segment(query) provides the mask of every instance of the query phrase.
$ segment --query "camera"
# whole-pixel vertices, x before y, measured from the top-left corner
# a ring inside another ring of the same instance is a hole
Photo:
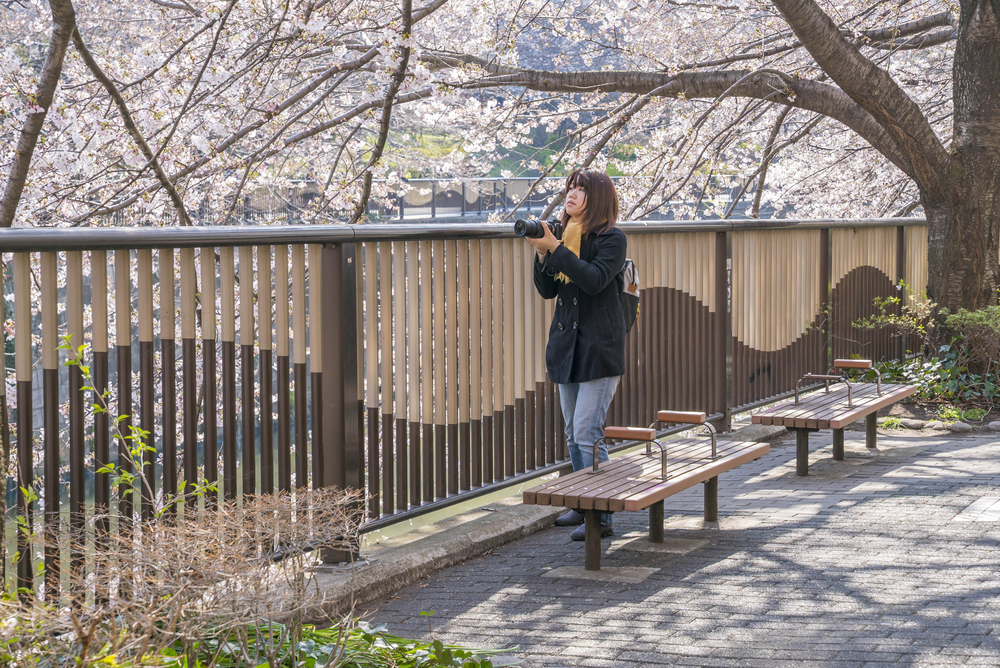
[[[519,237],[536,238],[542,238],[544,235],[544,229],[541,225],[547,225],[557,239],[561,239],[563,228],[562,224],[555,220],[546,221],[538,220],[527,220],[519,219],[515,221],[514,230],[515,235]]]

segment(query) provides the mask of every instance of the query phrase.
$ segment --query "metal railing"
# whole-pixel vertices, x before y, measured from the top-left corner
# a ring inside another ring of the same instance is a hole
[[[196,480],[214,481],[223,500],[301,486],[347,485],[367,491],[370,530],[567,464],[557,389],[545,376],[544,347],[554,307],[533,292],[530,247],[512,236],[512,225],[402,224],[398,225],[5,230],[0,235],[5,264],[4,299],[13,302],[13,341],[5,341],[17,381],[10,422],[16,431],[17,489],[38,489],[38,501],[18,490],[18,515],[38,517],[47,530],[82,521],[98,508],[108,509],[107,531],[149,517],[161,498]],[[903,343],[883,333],[855,330],[850,323],[872,311],[873,297],[897,294],[897,283],[926,285],[926,226],[921,219],[882,220],[647,222],[622,223],[642,286],[639,320],[626,339],[627,371],[609,413],[608,423],[645,427],[660,409],[705,411],[726,426],[735,410],[790,392],[803,373],[827,369],[833,357],[900,358]],[[114,491],[103,465],[126,463],[111,439],[109,416],[87,410],[93,394],[57,347],[63,334],[89,346],[86,359],[98,394],[110,389],[110,410],[146,430],[151,450],[140,463],[155,492],[153,498],[129,487]],[[32,582],[31,559],[17,564],[21,586]],[[58,571],[58,555],[47,554],[47,573]]]

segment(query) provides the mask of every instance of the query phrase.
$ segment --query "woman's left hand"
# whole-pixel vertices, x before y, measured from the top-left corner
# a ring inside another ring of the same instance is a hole
[[[548,252],[553,252],[559,245],[559,241],[552,232],[548,224],[543,222],[542,227],[544,231],[544,236],[540,238],[526,238],[535,248],[541,254]]]

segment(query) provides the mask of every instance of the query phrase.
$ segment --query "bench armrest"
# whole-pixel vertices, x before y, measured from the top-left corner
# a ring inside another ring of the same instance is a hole
[[[661,422],[697,424],[705,423],[708,415],[704,412],[682,411],[660,410],[657,414],[657,420]]]
[[[872,360],[862,359],[835,359],[832,367],[842,369],[861,369],[865,370],[873,368]]]
[[[707,416],[706,412],[661,410],[657,412],[657,421],[664,422],[685,424],[702,425],[708,430],[711,438],[713,461],[717,456],[717,439],[715,427],[707,421]]]
[[[626,427],[610,426],[605,428],[604,433],[605,438],[642,441],[652,441],[656,439],[656,430],[651,428]]]

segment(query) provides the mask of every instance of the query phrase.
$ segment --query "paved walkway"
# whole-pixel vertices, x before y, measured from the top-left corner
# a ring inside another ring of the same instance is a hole
[[[813,434],[810,477],[795,476],[794,440],[775,444],[770,455],[719,478],[721,526],[704,528],[701,522],[701,485],[667,501],[669,553],[644,551],[647,513],[620,513],[615,516],[616,539],[605,542],[604,568],[641,567],[657,569],[639,582],[590,581],[545,576],[562,565],[583,566],[583,544],[570,541],[566,529],[552,528],[435,575],[369,607],[375,620],[404,636],[427,637],[429,621],[435,638],[479,646],[517,646],[525,667],[673,665],[704,666],[931,666],[1000,664],[1000,438],[917,435],[880,437],[880,452],[872,456],[863,447],[863,432],[847,432],[848,460],[832,462],[830,432]]]

